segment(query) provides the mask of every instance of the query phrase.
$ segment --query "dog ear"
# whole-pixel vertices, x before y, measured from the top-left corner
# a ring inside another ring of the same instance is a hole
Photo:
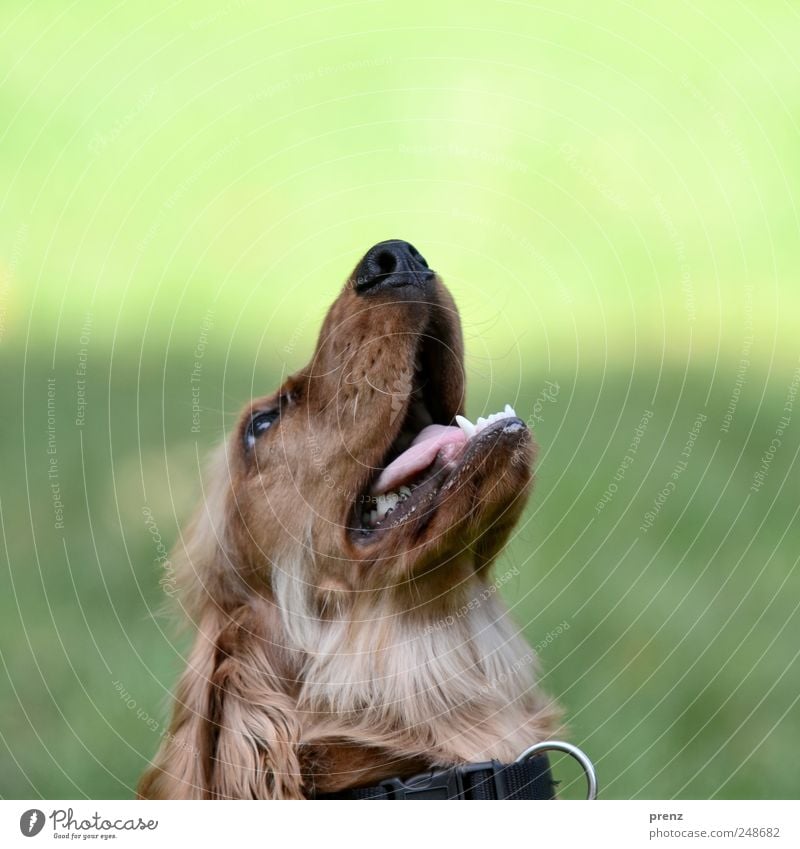
[[[280,673],[280,650],[263,631],[264,615],[246,608],[236,611],[222,627],[219,621],[202,626],[177,691],[173,722],[152,767],[140,782],[139,795],[144,798],[304,798],[299,755],[301,730],[295,714],[293,701],[287,692],[287,683]]]
[[[283,645],[280,617],[269,599],[248,592],[230,555],[231,518],[230,477],[232,470],[223,451],[218,452],[205,488],[206,499],[173,554],[173,567],[182,608],[198,626],[194,645],[176,691],[172,722],[150,769],[144,775],[137,791],[143,798],[297,798],[303,796],[298,756],[300,731],[288,693],[295,679],[281,670],[292,668]]]
[[[216,650],[212,635],[201,627],[176,692],[172,722],[152,765],[142,778],[138,788],[138,797],[153,799],[201,799],[209,797],[209,761],[213,748],[214,729],[209,720],[210,688],[213,675]]]

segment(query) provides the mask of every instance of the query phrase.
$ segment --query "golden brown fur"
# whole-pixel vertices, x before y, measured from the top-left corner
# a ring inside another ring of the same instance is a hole
[[[535,656],[507,615],[488,571],[521,513],[532,479],[533,445],[526,428],[490,434],[452,471],[433,499],[401,525],[370,534],[354,531],[356,508],[395,443],[420,415],[448,425],[464,405],[463,348],[458,314],[451,297],[437,276],[423,289],[410,286],[365,294],[357,292],[353,275],[328,313],[311,363],[273,394],[252,403],[216,460],[199,511],[175,551],[182,602],[198,633],[177,689],[170,731],[140,784],[139,794],[148,798],[301,798],[441,765],[489,759],[511,760],[524,748],[553,734],[555,710],[536,687]],[[281,416],[250,445],[247,430],[253,414],[278,408]]]

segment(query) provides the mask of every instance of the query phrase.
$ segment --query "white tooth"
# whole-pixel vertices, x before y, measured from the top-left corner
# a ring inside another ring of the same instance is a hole
[[[505,412],[506,416],[511,417],[516,417],[516,413],[514,409],[512,408],[510,404],[506,404],[505,407]]]
[[[457,424],[467,437],[469,439],[476,434],[476,427],[465,417],[457,414],[455,418]]]
[[[407,498],[411,495],[411,490],[408,486],[404,485],[399,488],[399,492],[401,500],[405,500]]]
[[[370,524],[375,525],[377,521],[377,510],[372,510],[370,513]]]
[[[485,428],[488,423],[484,417],[479,417],[476,422],[476,432],[480,432]]]
[[[388,512],[396,506],[400,499],[399,495],[393,491],[377,496],[376,502],[376,511],[378,519],[382,519],[386,516]]]

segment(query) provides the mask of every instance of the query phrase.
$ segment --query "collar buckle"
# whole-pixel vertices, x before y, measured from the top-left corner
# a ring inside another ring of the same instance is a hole
[[[380,784],[394,800],[439,799],[465,799],[465,776],[481,772],[487,773],[484,781],[491,780],[495,791],[495,798],[500,799],[506,798],[506,785],[501,765],[494,760],[480,763],[460,765],[445,769],[428,771],[405,779],[395,778],[384,780]]]
[[[435,799],[455,799],[464,798],[463,791],[463,783],[456,767],[440,770],[434,770],[412,776],[406,779],[392,778],[381,782],[381,786],[385,788],[393,799],[400,800]]]

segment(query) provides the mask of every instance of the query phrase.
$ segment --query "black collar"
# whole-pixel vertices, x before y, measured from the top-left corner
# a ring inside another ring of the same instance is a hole
[[[388,778],[375,785],[319,795],[319,799],[392,799],[396,800],[421,799],[515,799],[546,800],[553,799],[555,783],[551,776],[549,761],[546,754],[538,754],[520,762],[505,764],[494,761],[463,765],[420,773],[409,778]]]

